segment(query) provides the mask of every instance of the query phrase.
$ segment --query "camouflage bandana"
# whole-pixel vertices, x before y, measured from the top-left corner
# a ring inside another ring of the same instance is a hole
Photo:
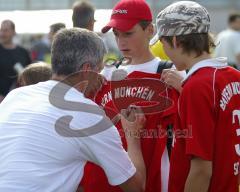
[[[196,2],[188,1],[180,1],[170,5],[160,12],[157,17],[156,22],[157,29],[157,33],[153,39],[151,40],[151,44],[153,44],[162,36],[174,36],[191,34],[196,33],[208,33],[210,26],[210,17],[208,11],[203,7],[197,3]]]

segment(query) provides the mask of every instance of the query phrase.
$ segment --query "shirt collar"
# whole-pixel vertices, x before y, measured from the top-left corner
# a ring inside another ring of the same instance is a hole
[[[189,71],[186,76],[183,80],[182,82],[184,83],[191,75],[200,69],[206,67],[219,68],[223,68],[227,66],[227,58],[225,57],[220,57],[216,58],[203,60],[199,62],[194,65],[193,66]]]

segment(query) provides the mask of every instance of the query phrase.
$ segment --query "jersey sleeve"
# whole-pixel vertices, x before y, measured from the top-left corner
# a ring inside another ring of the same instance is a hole
[[[212,85],[208,83],[203,81],[201,82],[197,82],[189,83],[184,89],[180,98],[179,109],[181,125],[181,132],[182,132],[179,136],[184,137],[186,142],[185,150],[186,154],[204,159],[205,160],[212,160],[213,156],[214,134],[214,97]]]
[[[117,185],[121,184],[126,181],[133,176],[136,170],[127,153],[124,149],[118,132],[116,127],[112,125],[112,127],[104,131],[94,135],[84,138],[83,139],[83,146],[80,148],[86,158],[86,160],[94,163],[102,167],[104,171],[108,178],[109,183],[112,185]]]

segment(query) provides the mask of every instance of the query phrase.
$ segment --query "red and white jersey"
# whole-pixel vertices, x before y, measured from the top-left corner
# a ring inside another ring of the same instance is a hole
[[[171,156],[170,168],[169,187],[169,192],[183,192],[185,184],[190,168],[191,157],[194,156],[205,160],[212,161],[212,176],[208,192],[238,192],[237,176],[239,172],[240,140],[240,72],[226,65],[226,61],[222,58],[203,60],[198,63],[190,70],[187,78],[184,83],[182,92],[179,99],[179,126],[175,133],[175,140]]]
[[[141,141],[143,157],[145,162],[147,174],[146,188],[145,192],[160,192],[162,187],[161,180],[162,182],[161,173],[161,163],[163,154],[166,147],[166,126],[170,124],[174,125],[176,120],[177,112],[177,105],[178,95],[177,91],[171,88],[167,88],[164,84],[164,90],[161,94],[161,99],[159,96],[159,102],[163,107],[167,101],[171,100],[171,106],[161,111],[146,115],[147,120],[146,125],[146,129],[141,136]],[[139,102],[136,103],[142,106],[146,106],[150,103],[148,99],[151,95],[151,84],[155,84],[151,79],[160,80],[160,74],[147,73],[138,71],[134,71],[129,74],[126,79],[131,81],[128,83],[124,84],[124,80],[121,88],[123,97],[124,104],[129,103],[128,101],[132,99],[126,92],[138,94]],[[88,164],[85,168],[84,178],[82,183],[85,192],[97,192],[101,191],[108,192],[121,192],[122,190],[118,187],[110,186],[105,175],[101,168],[93,164]],[[110,90],[114,91],[113,87],[110,86],[111,82],[102,88],[102,89],[98,94],[95,101],[105,109],[111,119],[115,114],[119,113],[119,106],[122,106],[113,101],[115,100],[116,94],[109,94]],[[126,140],[125,140],[122,128],[120,122],[116,126],[118,129],[122,138],[123,145],[126,150],[127,147]],[[138,89],[131,88],[133,89],[124,89],[125,85],[128,84],[128,87],[137,82],[141,88],[142,92]],[[168,180],[168,171],[164,172]],[[144,81],[148,81],[148,86]],[[148,87],[148,91],[145,90]],[[163,98],[169,98],[166,100]],[[111,158],[110,156],[105,158]],[[152,98],[154,98],[153,94]]]

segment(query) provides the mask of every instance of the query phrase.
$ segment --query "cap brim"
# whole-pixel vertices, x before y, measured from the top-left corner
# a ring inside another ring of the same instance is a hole
[[[150,46],[154,45],[159,39],[159,35],[156,33],[154,37],[150,40]]]
[[[118,19],[111,19],[109,23],[104,27],[103,27],[101,31],[103,32],[101,33],[105,33],[108,32],[111,28],[115,28],[121,31],[125,32],[129,30],[136,25],[139,21],[140,20],[134,20]]]

